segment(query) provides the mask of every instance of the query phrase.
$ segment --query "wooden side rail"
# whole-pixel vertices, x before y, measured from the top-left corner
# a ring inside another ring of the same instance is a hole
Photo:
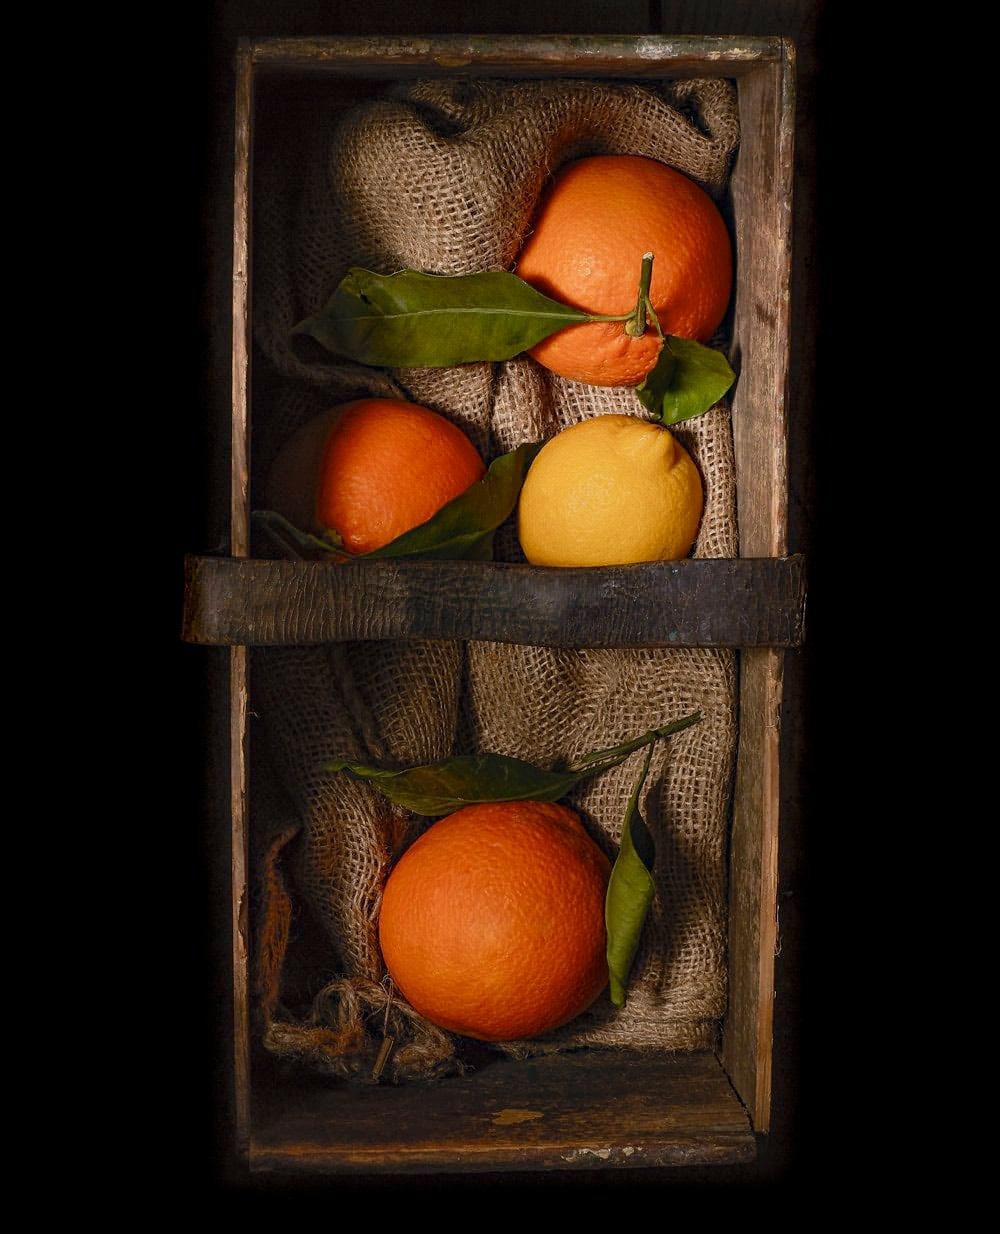
[[[795,647],[802,642],[805,601],[804,559],[798,555],[785,558],[693,559],[616,567],[556,569],[504,563],[377,560],[344,564],[194,556],[187,557],[183,634],[185,641],[206,645],[302,645],[328,642],[403,639],[469,640],[572,647]]]

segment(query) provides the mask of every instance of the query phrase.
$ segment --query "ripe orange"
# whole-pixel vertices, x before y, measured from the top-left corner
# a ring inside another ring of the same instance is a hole
[[[313,531],[334,530],[350,553],[365,553],[381,547],[432,517],[438,510],[483,477],[486,470],[475,448],[460,429],[430,409],[398,399],[368,398],[340,405],[306,423],[287,443],[275,463],[268,481],[267,503],[301,529]]]
[[[520,801],[468,806],[434,824],[405,853],[391,873],[384,892],[379,926],[381,947],[389,973],[411,1006],[438,1026],[481,1040],[502,1041],[534,1036],[560,1026],[586,1010],[608,983],[604,902],[611,865],[587,834],[574,810],[556,804]]]
[[[566,165],[557,175],[542,202],[532,231],[519,257],[516,273],[543,293],[586,312],[604,315],[625,314],[635,309],[643,254],[654,253],[650,299],[664,333],[707,342],[722,320],[729,302],[732,279],[731,243],[725,223],[710,197],[690,179],[656,160],[635,156],[586,157]],[[625,332],[625,322],[584,324],[563,329],[535,346],[529,353],[544,366],[563,377],[600,386],[638,385],[655,364],[662,344],[651,322],[644,335],[634,339]]]

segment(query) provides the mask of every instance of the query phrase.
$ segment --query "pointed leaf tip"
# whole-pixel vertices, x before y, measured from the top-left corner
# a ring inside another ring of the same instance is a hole
[[[511,272],[486,272],[456,276],[428,275],[411,269],[385,276],[355,266],[349,271],[321,311],[295,326],[293,333],[310,335],[331,353],[368,365],[387,367],[441,367],[479,361],[498,361],[512,358],[558,330],[589,319],[587,314],[547,297]]]
[[[619,852],[611,872],[606,896],[605,913],[610,994],[613,1005],[621,1008],[625,1003],[628,978],[648,911],[655,894],[652,872],[655,859],[655,842],[638,808],[638,799],[649,770],[653,748],[650,743],[638,781],[635,785],[626,809]]]
[[[735,374],[723,353],[691,340],[673,336],[666,336],[657,363],[636,391],[638,398],[664,426],[676,424],[704,413],[717,403],[735,382]]]
[[[526,443],[494,460],[483,477],[439,510],[431,519],[403,534],[385,546],[365,554],[354,555],[343,549],[341,538],[333,531],[324,532],[321,537],[303,532],[274,511],[254,511],[254,519],[283,547],[291,546],[297,555],[312,559],[346,561],[384,559],[492,560],[493,537],[497,529],[514,510],[527,472],[542,443]]]

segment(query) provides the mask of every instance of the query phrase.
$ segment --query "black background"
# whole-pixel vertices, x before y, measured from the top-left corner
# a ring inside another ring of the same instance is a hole
[[[831,1043],[830,1019],[850,1007],[851,993],[839,984],[831,1006],[830,973],[843,974],[842,941],[825,930],[835,888],[828,872],[844,859],[843,840],[826,825],[837,803],[829,795],[828,697],[839,692],[830,661],[837,535],[835,465],[837,429],[825,415],[838,399],[831,310],[840,233],[832,188],[843,165],[843,131],[831,66],[842,38],[822,0],[613,3],[579,0],[510,0],[496,7],[481,0],[344,3],[248,1],[206,4],[176,27],[170,60],[185,89],[172,95],[164,134],[172,178],[164,270],[177,304],[178,360],[159,376],[158,398],[174,409],[167,466],[180,481],[181,498],[166,529],[167,573],[164,604],[172,768],[161,806],[175,818],[168,888],[185,907],[179,927],[172,918],[165,941],[169,1018],[158,995],[164,1124],[184,1126],[181,1141],[170,1131],[170,1158],[152,1152],[152,1173],[180,1173],[184,1185],[227,1195],[257,1191],[316,1191],[384,1197],[452,1191],[571,1188],[585,1196],[601,1189],[680,1190],[752,1189],[803,1184],[850,1169],[858,1137],[843,1133],[850,1112],[834,1098],[849,1069],[848,1031]],[[807,645],[787,657],[783,765],[773,1129],[753,1166],[690,1170],[574,1172],[570,1174],[299,1182],[249,1180],[229,1158],[229,1008],[226,995],[229,910],[227,807],[212,766],[226,653],[181,645],[178,640],[182,554],[223,548],[225,507],[214,496],[228,487],[229,357],[233,54],[238,36],[467,33],[554,33],[781,34],[795,39],[798,51],[792,362],[790,402],[790,549],[808,554],[810,590]]]

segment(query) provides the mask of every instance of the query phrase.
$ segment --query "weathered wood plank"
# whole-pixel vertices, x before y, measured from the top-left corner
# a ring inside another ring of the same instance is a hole
[[[236,79],[234,194],[232,414],[231,496],[231,551],[235,558],[245,558],[249,550],[249,443],[250,323],[249,319],[251,134],[253,99],[253,64],[249,45],[243,40],[236,51]],[[247,750],[248,661],[246,648],[234,646],[230,654],[230,767],[232,838],[232,927],[234,1007],[235,1136],[237,1151],[244,1154],[249,1141],[250,1115],[250,1033],[248,955],[248,905]]]
[[[743,364],[733,403],[733,416],[741,555],[781,557],[787,550],[787,392],[789,352],[791,257],[791,210],[794,104],[794,49],[787,43],[784,63],[764,66],[740,83],[741,148],[732,180],[739,266],[733,347]],[[733,831],[730,851],[729,1006],[724,1027],[722,1058],[736,1088],[750,1110],[756,1131],[767,1131],[770,1119],[779,807],[779,754],[782,654],[774,649],[745,650],[740,665],[740,741],[735,782]]]
[[[235,133],[232,332],[232,425],[231,448],[231,542],[233,556],[244,557],[249,553],[249,406],[251,339],[250,334],[250,263],[252,146],[251,133],[253,102],[253,64],[249,44],[244,40],[237,51]]]
[[[618,36],[589,34],[540,36],[494,35],[459,35],[406,38],[402,37],[350,36],[331,38],[271,38],[254,41],[252,48],[255,63],[265,70],[364,73],[376,76],[390,76],[409,71],[440,73],[454,71],[510,77],[607,76],[690,76],[716,72],[735,77],[782,56],[780,38],[747,36],[711,37],[686,36],[670,38],[659,35]]]
[[[256,1112],[250,1159],[252,1170],[335,1173],[384,1171],[390,1173],[641,1167],[753,1161],[756,1149],[748,1118],[716,1058],[710,1053],[651,1055],[627,1051],[590,1051],[521,1060],[499,1059],[469,1075],[444,1080],[433,1086],[320,1086],[316,1082],[272,1090]]]
[[[235,1091],[234,1095],[235,1137],[238,1152],[245,1152],[249,1137],[251,1076],[250,1070],[249,945],[248,794],[248,652],[246,647],[231,647],[230,652],[230,711],[231,723],[230,768],[232,834],[231,859],[232,881],[232,943],[234,998],[233,1010]]]
[[[729,1006],[723,1029],[722,1058],[735,1086],[753,1115],[755,1130],[765,1132],[769,1127],[774,995],[774,953],[777,936],[777,871],[780,714],[783,654],[770,649],[744,650],[741,666],[740,711],[740,742],[736,772],[730,854],[729,929]]]
[[[202,557],[188,557],[183,638],[201,644],[287,645],[405,638],[500,641],[514,644],[587,647],[680,646],[795,646],[801,641],[804,603],[803,559],[700,559],[595,569],[552,569],[502,563],[369,561],[336,566],[324,563]]]

